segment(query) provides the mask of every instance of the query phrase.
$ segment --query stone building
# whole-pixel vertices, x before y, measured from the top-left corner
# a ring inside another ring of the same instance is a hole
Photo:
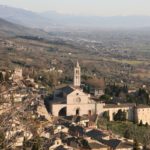
[[[56,116],[60,115],[68,115],[66,116],[75,115],[82,115],[90,113],[95,113],[95,109],[96,105],[95,101],[91,99],[90,95],[85,93],[80,89],[69,86],[62,88],[56,91],[55,94],[54,99],[54,103],[52,103],[52,114]]]
[[[136,119],[137,123],[140,123],[141,120],[143,124],[144,124],[148,123],[150,126],[150,114],[149,116],[150,112],[150,107],[148,106],[142,105],[138,105],[140,106],[135,107],[135,121]]]
[[[14,72],[12,76],[13,81],[16,82],[17,82],[23,79],[23,73],[22,68],[15,68]]]
[[[74,81],[73,85],[71,85],[58,89],[54,92],[54,100],[51,106],[52,114],[56,116],[60,115],[68,115],[66,116],[75,115],[80,115],[96,113],[96,105],[97,105],[95,101],[90,97],[92,96],[88,94],[83,92],[84,91],[80,88],[81,82],[81,71],[78,61],[74,70]]]
[[[137,106],[133,103],[129,103],[119,104],[121,103],[115,104],[107,104],[95,101],[91,95],[83,92],[84,91],[80,88],[81,82],[81,72],[80,67],[78,61],[74,70],[74,81],[73,85],[69,85],[58,89],[54,91],[53,101],[51,103],[51,109],[52,115],[57,116],[65,116],[80,115],[80,116],[84,115],[88,115],[97,114],[101,116],[102,116],[105,111],[107,111],[109,115],[110,121],[113,121],[113,116],[120,110],[125,111],[126,113],[126,119],[132,121],[134,121],[136,119],[139,123],[141,119],[144,123],[148,122],[146,123],[150,124],[150,116],[146,115],[150,112],[150,107],[144,106],[142,108]]]

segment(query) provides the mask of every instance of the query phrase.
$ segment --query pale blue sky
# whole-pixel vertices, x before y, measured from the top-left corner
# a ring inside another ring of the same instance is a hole
[[[110,16],[119,15],[149,15],[150,17],[150,0],[0,0],[0,4],[2,4],[16,7],[29,9],[30,10],[40,12],[50,10],[54,10],[58,12],[65,13],[73,14],[90,15]]]

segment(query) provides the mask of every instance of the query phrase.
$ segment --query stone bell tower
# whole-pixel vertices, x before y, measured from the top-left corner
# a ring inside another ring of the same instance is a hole
[[[81,83],[81,70],[79,64],[79,63],[77,60],[76,67],[74,67],[74,87],[80,87]]]

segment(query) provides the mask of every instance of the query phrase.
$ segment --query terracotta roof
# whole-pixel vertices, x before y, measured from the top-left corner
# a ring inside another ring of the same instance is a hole
[[[90,137],[99,141],[102,137],[105,137],[109,135],[107,135],[101,131],[96,129],[92,129],[94,130],[91,130],[87,132],[86,131],[86,135]]]
[[[148,105],[147,105],[140,104],[135,107],[140,109],[141,108],[150,108],[150,106]]]
[[[115,149],[124,148],[124,149],[133,147],[133,143],[129,142],[122,142],[121,140],[117,139],[111,139],[107,140],[102,137],[108,136],[108,135],[99,130],[94,129],[86,133],[86,135],[97,141],[98,141],[103,144],[111,148]]]
[[[111,139],[109,140],[102,140],[102,143],[105,144],[114,149],[117,149],[118,145],[119,146],[121,142],[121,140],[115,139]]]
[[[109,136],[107,135],[101,131],[99,130],[94,129],[90,131],[85,134],[90,137],[91,137],[91,138],[96,140],[103,144],[108,146],[114,149],[116,149],[116,148],[120,143],[121,141],[117,139],[113,139],[107,140],[103,139],[103,137]]]
[[[106,148],[107,146],[97,142],[92,142],[90,143],[89,144],[89,145],[91,149],[95,149],[96,147],[96,149],[101,148]]]
[[[129,142],[120,142],[120,143],[117,147],[118,149],[123,148],[125,149],[126,147],[126,149],[131,148],[133,148],[133,143]]]

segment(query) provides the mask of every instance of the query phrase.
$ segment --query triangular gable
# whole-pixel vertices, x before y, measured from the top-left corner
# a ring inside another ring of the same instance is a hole
[[[75,95],[79,96],[81,95],[84,96],[82,95],[87,96],[89,95],[83,92],[83,91],[79,89],[77,89],[73,90],[70,94],[69,92],[68,96]]]

